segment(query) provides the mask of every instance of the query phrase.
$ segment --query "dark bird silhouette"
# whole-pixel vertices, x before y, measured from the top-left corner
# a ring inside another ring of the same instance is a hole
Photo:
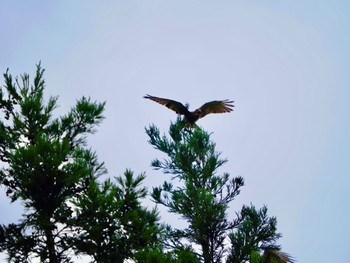
[[[189,111],[188,108],[181,103],[176,101],[164,98],[155,97],[147,94],[144,98],[152,100],[165,106],[174,111],[180,115],[184,115],[183,121],[188,124],[192,127],[196,127],[196,121],[201,118],[202,118],[208,114],[213,113],[222,113],[231,112],[234,106],[232,103],[235,101],[225,100],[219,100],[208,102],[204,104],[199,108],[194,111]]]

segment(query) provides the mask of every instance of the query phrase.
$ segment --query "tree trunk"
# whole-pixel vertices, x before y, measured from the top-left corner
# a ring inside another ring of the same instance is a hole
[[[204,263],[213,263],[212,260],[212,259],[209,247],[207,243],[202,243],[201,248],[202,246],[202,253],[204,261]]]
[[[50,219],[48,219],[46,225],[45,223],[45,227],[46,245],[50,263],[58,263],[57,255],[56,254],[54,236],[52,230],[52,225],[50,221]]]

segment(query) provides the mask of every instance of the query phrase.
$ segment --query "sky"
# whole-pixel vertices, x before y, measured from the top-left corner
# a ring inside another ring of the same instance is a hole
[[[105,119],[95,134],[89,137],[89,145],[105,163],[111,177],[122,174],[128,167],[137,174],[146,172],[145,186],[149,189],[162,183],[168,177],[150,167],[151,160],[164,157],[148,144],[144,128],[154,122],[164,133],[168,130],[170,122],[176,120],[176,114],[160,105],[142,98],[145,94],[174,99],[189,104],[193,110],[209,100],[230,99],[235,101],[235,110],[230,114],[210,115],[198,121],[198,125],[211,133],[217,148],[228,161],[219,172],[228,172],[233,176],[244,176],[246,184],[230,208],[230,216],[240,209],[242,205],[251,203],[258,208],[267,204],[269,216],[277,216],[279,232],[284,235],[279,241],[284,251],[293,255],[298,262],[350,262],[349,222],[350,176],[350,86],[349,70],[350,66],[350,19],[348,12],[350,5],[347,1],[235,1],[182,0],[172,1],[151,0],[119,1],[4,1],[0,10],[0,70],[3,74],[8,67],[13,76],[28,73],[34,77],[35,65],[40,61],[45,70],[46,96],[59,96],[57,114],[65,114],[81,96],[89,96],[94,101],[106,101]],[[15,223],[23,212],[20,203],[11,204],[0,187],[0,224]],[[169,216],[163,208],[161,215],[163,220],[171,220],[174,225],[181,224],[177,218]],[[154,206],[150,201],[145,200],[145,205]],[[6,257],[0,254],[0,261]]]

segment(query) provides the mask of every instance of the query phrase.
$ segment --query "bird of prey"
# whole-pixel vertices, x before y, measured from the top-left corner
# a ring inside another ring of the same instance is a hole
[[[165,106],[174,111],[180,115],[184,115],[183,121],[191,127],[196,127],[196,121],[201,118],[202,118],[208,114],[213,113],[222,113],[231,112],[234,106],[233,101],[229,100],[217,100],[205,103],[199,108],[194,111],[189,111],[188,108],[181,103],[174,100],[163,98],[155,97],[147,94],[144,98],[152,100]]]

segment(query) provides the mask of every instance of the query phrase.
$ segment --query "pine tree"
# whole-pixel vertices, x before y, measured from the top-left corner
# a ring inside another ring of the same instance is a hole
[[[231,242],[231,246],[229,255],[226,262],[236,263],[247,262],[270,262],[275,261],[279,263],[288,262],[293,262],[293,259],[287,254],[280,251],[280,246],[275,243],[281,237],[281,233],[277,233],[277,219],[274,217],[268,217],[267,212],[267,207],[265,206],[258,210],[252,205],[248,206],[243,206],[238,216],[239,223],[234,230],[228,235]],[[259,260],[259,255],[261,255]]]
[[[185,229],[175,229],[168,225],[167,237],[164,242],[166,248],[174,251],[189,248],[195,256],[203,262],[208,263],[222,262],[226,256],[228,262],[247,262],[253,252],[259,253],[264,248],[270,248],[277,252],[279,248],[275,242],[280,236],[276,231],[277,220],[273,217],[267,217],[267,208],[265,207],[257,211],[254,206],[249,207],[244,206],[235,219],[229,221],[228,214],[229,205],[239,193],[244,181],[242,177],[232,177],[229,173],[218,174],[218,169],[228,161],[220,158],[220,153],[216,151],[216,145],[210,139],[210,134],[198,127],[194,129],[183,129],[179,119],[175,124],[171,124],[169,131],[169,137],[160,134],[159,130],[154,124],[145,129],[149,137],[149,143],[156,149],[164,153],[168,157],[163,160],[156,159],[152,161],[152,166],[157,170],[161,170],[166,174],[173,175],[170,179],[165,181],[162,186],[155,187],[152,192],[152,198],[156,204],[164,205],[170,213],[178,215],[189,224]],[[200,250],[190,249],[194,247],[200,247]],[[226,243],[231,239],[231,246]]]
[[[85,147],[86,135],[93,133],[95,128],[103,120],[104,103],[95,103],[84,97],[78,101],[68,114],[58,118],[53,118],[53,112],[57,105],[57,97],[50,97],[46,104],[44,100],[44,89],[45,83],[43,77],[44,70],[38,63],[34,83],[30,84],[29,75],[25,74],[14,80],[8,71],[4,74],[5,84],[0,91],[0,107],[3,115],[0,121],[0,157],[2,164],[0,172],[0,183],[5,187],[7,196],[14,202],[19,201],[24,206],[25,212],[22,219],[17,223],[0,226],[0,250],[6,252],[10,260],[17,262],[29,262],[30,258],[39,258],[41,262],[71,262],[66,253],[69,249],[67,242],[68,221],[73,213],[68,201],[75,196],[83,192],[94,179],[105,172],[104,165],[98,162],[96,154]]]
[[[134,258],[136,253],[141,250],[150,249],[157,245],[160,229],[157,224],[158,218],[158,213],[154,209],[150,211],[141,206],[140,200],[146,197],[147,193],[146,189],[140,186],[145,177],[144,173],[136,177],[128,169],[123,175],[115,178],[116,184],[109,179],[101,183],[95,181],[90,184],[85,194],[81,195],[74,201],[76,215],[73,220],[77,230],[70,242],[78,254],[86,254],[91,256],[95,262],[116,263],[122,263],[126,259]]]
[[[21,202],[24,207],[23,217],[16,223],[0,226],[0,252],[5,252],[11,262],[29,262],[34,258],[44,262],[72,262],[69,255],[90,255],[95,262],[122,262],[126,259],[133,259],[139,263],[162,262],[176,263],[221,262],[226,258],[226,262],[238,263],[249,262],[254,263],[293,262],[290,256],[280,251],[276,242],[280,236],[277,232],[277,221],[275,217],[268,217],[266,207],[257,210],[253,205],[243,207],[234,219],[229,219],[228,208],[245,183],[242,177],[232,177],[229,173],[218,174],[218,169],[228,161],[221,158],[208,133],[198,127],[194,129],[183,128],[180,121],[170,126],[169,137],[160,134],[158,128],[153,125],[146,129],[150,144],[167,155],[167,159],[162,160],[156,159],[152,162],[154,168],[173,176],[161,186],[153,188],[151,195],[156,204],[163,205],[171,212],[182,217],[189,225],[183,229],[175,229],[170,225],[158,226],[158,211],[145,209],[141,204],[141,199],[146,197],[147,191],[141,184],[146,175],[135,176],[129,169],[121,176],[100,182],[97,178],[106,172],[103,163],[98,162],[96,154],[86,147],[86,136],[93,133],[103,118],[104,103],[95,103],[84,97],[64,116],[53,117],[54,110],[57,106],[57,96],[44,101],[44,72],[39,63],[33,85],[29,84],[29,76],[25,74],[14,81],[8,71],[4,74],[5,84],[0,90],[0,159],[2,166],[0,170],[0,184],[5,187],[6,195],[14,202]]]

